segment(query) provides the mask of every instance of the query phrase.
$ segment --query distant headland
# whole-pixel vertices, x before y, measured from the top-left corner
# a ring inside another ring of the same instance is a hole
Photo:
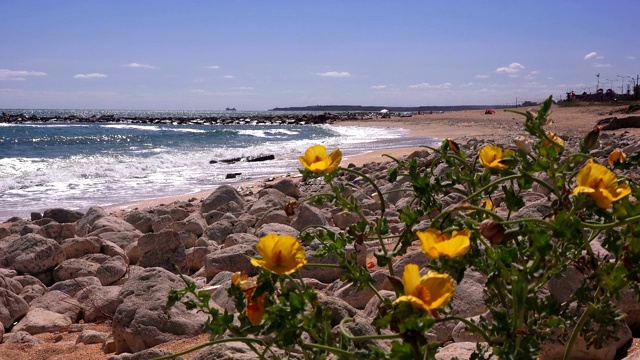
[[[381,110],[386,109],[392,112],[443,112],[469,110],[474,110],[490,108],[501,108],[504,106],[492,105],[463,105],[441,106],[426,106],[408,107],[386,106],[371,106],[349,105],[316,105],[314,106],[292,107],[277,107],[269,110],[272,111],[307,111],[342,112],[377,112]]]

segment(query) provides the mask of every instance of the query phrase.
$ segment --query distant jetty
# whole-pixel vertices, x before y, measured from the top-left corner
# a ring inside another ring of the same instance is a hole
[[[98,116],[82,117],[74,115],[64,116],[45,116],[3,113],[0,119],[0,123],[51,123],[55,122],[68,123],[116,123],[182,125],[257,125],[261,124],[284,125],[327,124],[335,121],[352,119],[351,114],[333,114],[329,113],[317,114],[288,114],[245,116],[208,116],[192,117],[174,116],[152,117],[131,117],[111,115],[102,115]]]

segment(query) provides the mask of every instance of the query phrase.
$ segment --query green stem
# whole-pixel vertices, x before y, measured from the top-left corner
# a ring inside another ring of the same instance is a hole
[[[339,170],[340,170],[354,174],[361,177],[372,185],[377,193],[379,197],[381,205],[381,213],[383,216],[385,212],[385,208],[384,199],[382,193],[376,183],[370,178],[364,174],[359,171],[352,169],[340,167]]]
[[[336,264],[312,263],[306,263],[302,266],[307,267],[326,268],[336,268],[340,269],[344,268],[340,265]]]
[[[437,320],[437,322],[442,322],[452,320],[456,320],[464,323],[467,327],[472,329],[472,331],[478,333],[484,340],[486,342],[490,344],[491,340],[484,330],[477,325],[471,321],[465,318],[457,316],[450,316]]]
[[[534,218],[522,218],[520,219],[507,221],[500,223],[504,226],[511,225],[516,225],[520,223],[535,223],[546,227],[554,231],[558,230],[557,229],[556,226],[549,222],[542,219]]]
[[[233,342],[242,342],[249,343],[253,342],[258,343],[264,343],[262,340],[254,338],[248,338],[235,338],[221,339],[201,344],[194,347],[186,350],[179,353],[167,355],[162,357],[156,358],[153,360],[164,360],[173,359],[179,356],[185,355],[195,351],[206,347],[224,343]]]
[[[325,351],[341,356],[345,356],[348,358],[352,357],[354,355],[351,352],[333,347],[325,345],[318,344],[312,343],[303,343],[300,345],[302,348],[313,349],[317,349]]]
[[[613,223],[602,224],[598,223],[582,222],[581,223],[582,226],[587,228],[599,230],[604,230],[611,229],[622,226],[640,220],[640,215],[635,215],[637,216],[630,217],[620,221]]]
[[[339,327],[341,332],[344,336],[353,341],[365,341],[369,340],[388,339],[395,339],[403,337],[399,334],[376,335],[356,336],[351,335],[344,327],[344,324],[348,322],[352,322],[355,320],[352,318],[345,318],[340,322]]]
[[[594,306],[590,303],[585,311],[580,318],[578,322],[573,330],[562,360],[568,360],[572,349],[578,337],[580,332],[584,326],[588,317],[593,310],[595,310]]]

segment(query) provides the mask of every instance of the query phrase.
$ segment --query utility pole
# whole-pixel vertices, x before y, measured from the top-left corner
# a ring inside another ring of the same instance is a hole
[[[621,90],[621,95],[624,95],[624,76],[616,75],[616,76],[621,78],[622,79]]]
[[[597,76],[597,80],[599,80],[597,81],[596,92],[597,93],[599,89],[599,82],[600,73],[599,73],[595,76]]]

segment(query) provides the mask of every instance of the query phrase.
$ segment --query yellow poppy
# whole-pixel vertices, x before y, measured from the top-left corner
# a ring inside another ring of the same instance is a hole
[[[422,250],[432,258],[437,258],[441,256],[445,256],[453,258],[465,255],[470,250],[470,238],[471,232],[467,229],[459,231],[454,231],[451,235],[445,234],[436,229],[430,228],[424,231],[419,231],[416,233],[421,242]]]
[[[407,264],[404,269],[403,275],[404,291],[404,295],[395,300],[394,304],[404,301],[409,301],[414,308],[423,309],[433,316],[434,310],[445,307],[451,302],[455,289],[454,280],[447,274],[442,274],[431,271],[424,276],[420,277],[419,268],[417,264]]]
[[[231,280],[233,284],[239,286],[245,294],[247,304],[245,313],[253,325],[257,325],[261,322],[266,310],[265,303],[266,294],[263,294],[253,299],[253,294],[257,286],[256,280],[250,280],[246,274],[237,272],[232,275]]]
[[[511,150],[504,150],[497,146],[489,144],[482,148],[479,153],[479,159],[482,165],[487,168],[500,170],[508,168],[509,166],[504,164],[501,162],[506,156],[515,153]]]
[[[626,161],[626,155],[622,150],[616,149],[618,150],[613,151],[608,158],[608,161],[609,165],[613,166],[617,163],[622,163]]]
[[[580,170],[576,176],[577,187],[573,190],[574,196],[584,192],[589,195],[596,203],[600,208],[605,209],[609,207],[611,203],[620,199],[630,194],[631,190],[629,186],[625,184],[619,185],[616,175],[604,166],[593,162],[590,158],[586,165]]]
[[[562,147],[564,147],[564,140],[562,139],[554,133],[550,131],[547,131],[546,135],[551,139],[553,143]],[[544,145],[547,146],[551,146],[552,144],[545,138],[543,141]]]
[[[325,146],[321,145],[314,145],[307,149],[304,156],[299,157],[300,161],[305,168],[315,173],[329,173],[336,169],[342,160],[342,152],[338,149],[334,150],[328,156]]]
[[[280,275],[287,274],[291,274],[306,263],[305,250],[298,241],[293,236],[286,235],[269,234],[259,240],[256,249],[263,259],[257,259],[253,258],[249,261],[255,266],[262,267],[272,272]]]

